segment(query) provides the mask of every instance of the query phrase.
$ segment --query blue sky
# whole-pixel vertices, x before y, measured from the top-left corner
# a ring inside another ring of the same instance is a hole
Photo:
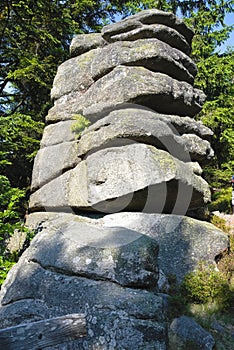
[[[229,39],[228,39],[226,43],[219,48],[219,50],[224,51],[227,46],[234,46],[234,31],[232,31],[232,32]],[[225,19],[225,23],[228,25],[233,25],[234,23],[234,13],[229,13],[231,14],[227,14]]]

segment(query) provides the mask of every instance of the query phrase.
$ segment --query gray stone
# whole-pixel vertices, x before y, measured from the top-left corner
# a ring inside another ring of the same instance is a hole
[[[63,225],[68,224],[72,221],[76,221],[76,220],[81,223],[84,223],[93,225],[97,222],[98,225],[98,222],[88,216],[88,214],[85,216],[76,215],[71,209],[70,212],[56,211],[52,212],[46,211],[48,212],[39,212],[31,213],[31,214],[27,216],[26,225],[26,226],[36,234],[42,231],[43,230],[50,230],[51,234],[55,234],[59,229],[60,226]]]
[[[144,119],[146,115],[150,118],[150,116],[154,119],[156,118],[161,121],[165,123],[171,128],[175,129],[177,134],[195,134],[201,137],[201,138],[210,140],[213,135],[212,130],[207,127],[200,121],[196,121],[195,119],[185,116],[174,115],[164,114],[160,114],[140,105],[134,104],[126,104],[118,109],[118,108],[108,114],[102,114],[102,118],[108,117],[110,114],[114,120],[117,115],[124,115],[126,112],[126,116],[127,116],[132,114],[136,116],[140,113]],[[96,128],[96,126],[92,127],[92,124],[89,128],[90,131]],[[100,126],[102,125],[102,121],[100,120]]]
[[[84,314],[87,326],[87,337],[56,346],[47,350],[114,350],[142,350],[191,349],[213,349],[214,339],[191,319],[182,317],[173,321],[168,334],[168,325],[165,319],[166,312],[170,312],[170,289],[170,276],[179,286],[186,274],[195,270],[201,261],[215,265],[215,258],[228,248],[228,236],[209,223],[199,221],[185,216],[198,215],[210,200],[209,186],[202,177],[202,170],[199,164],[211,157],[213,152],[208,141],[213,132],[201,123],[190,118],[200,111],[205,100],[204,92],[193,88],[196,66],[189,56],[193,32],[181,21],[172,14],[156,10],[146,10],[118,23],[104,27],[101,34],[95,33],[74,37],[70,49],[72,58],[61,65],[55,78],[51,94],[54,104],[47,117],[47,121],[54,124],[46,127],[38,154],[35,160],[30,201],[30,213],[27,217],[27,227],[36,233],[30,245],[10,271],[0,291],[0,328],[8,327],[74,313]],[[82,132],[78,122],[79,117],[82,125],[87,125],[84,117],[94,124]]]
[[[222,334],[226,331],[225,330],[224,326],[220,324],[217,320],[214,320],[211,325],[211,328],[217,332]]]
[[[110,42],[121,41],[132,41],[145,38],[154,38],[158,39],[179,50],[187,54],[190,54],[191,50],[190,46],[183,36],[178,32],[172,28],[159,24],[154,24],[150,25],[142,25],[129,31],[120,33],[107,38]]]
[[[210,144],[207,140],[203,140],[198,137],[198,136],[191,134],[186,134],[181,136],[176,136],[175,138],[179,144],[184,146],[184,152],[186,152],[190,154],[191,158],[191,160],[196,161],[197,161],[202,164],[206,164],[207,166],[207,160],[209,160],[214,156],[214,152]]]
[[[160,293],[165,293],[166,295],[169,294],[170,290],[170,284],[168,279],[164,272],[160,269],[159,271],[159,275],[157,285],[158,289]]]
[[[12,326],[16,326],[25,321],[27,322],[36,321],[40,321],[45,318],[52,318],[54,313],[56,315],[56,308],[48,308],[44,301],[41,300],[25,299],[15,302],[12,304],[0,307],[0,328],[7,328]]]
[[[96,49],[89,51],[80,56],[73,58],[69,59],[59,66],[56,75],[54,79],[53,86],[51,92],[51,98],[54,99],[74,91],[79,92],[79,96],[82,96],[87,90],[94,82],[93,78],[91,74],[90,69],[92,62],[96,55],[101,49]]]
[[[80,55],[91,50],[96,48],[105,46],[107,43],[102,37],[100,33],[90,33],[88,34],[80,34],[75,36],[72,40],[70,47],[70,53],[71,57],[79,56]]]
[[[213,151],[208,141],[204,140],[193,134],[179,135],[176,129],[172,124],[170,126],[170,121],[162,118],[156,113],[139,108],[128,108],[124,109],[116,110],[93,124],[82,133],[78,145],[78,155],[83,156],[88,153],[96,151],[100,149],[127,144],[131,142],[131,140],[152,145],[160,149],[167,150],[173,156],[184,161],[194,161],[205,162],[213,156]]]
[[[74,120],[66,120],[68,121],[60,122],[46,126],[43,132],[43,134],[42,139],[40,144],[41,148],[65,142],[68,142],[75,141],[76,134],[72,130],[73,125],[77,122]]]
[[[124,65],[142,66],[153,71],[164,73],[180,81],[184,81],[193,84],[197,70],[195,65],[191,59],[186,55],[178,50],[173,48],[157,39],[142,39],[131,42],[118,42],[110,44],[102,49],[93,50],[83,55],[68,60],[59,66],[53,85],[51,96],[53,99],[57,99],[66,94],[77,91],[81,94],[89,88],[94,81],[108,73],[117,66]]]
[[[126,33],[135,29],[140,28],[142,27],[142,23],[137,19],[136,19],[132,16],[129,17],[123,20],[108,25],[103,27],[101,33],[103,37],[106,41],[111,41],[111,37],[122,33]]]
[[[194,34],[192,30],[188,27],[186,25],[183,21],[176,17],[173,13],[165,12],[155,9],[148,10],[142,11],[136,14],[116,23],[105,26],[102,29],[102,35],[107,41],[111,36],[126,32],[141,27],[141,24],[162,24],[172,28],[179,32],[179,33],[185,37],[186,41],[190,44]]]
[[[92,74],[94,77],[103,75],[103,72],[107,71],[119,65],[131,65],[142,66],[153,71],[164,73],[179,80],[184,80],[190,83],[193,83],[197,70],[195,63],[187,55],[165,43],[155,38],[151,38],[147,39],[141,39],[130,42],[117,42],[104,47],[94,59],[92,63]]]
[[[87,349],[95,347],[99,349],[124,349],[135,350],[137,345],[139,349],[145,349],[166,350],[166,327],[164,321],[162,297],[140,289],[124,288],[115,283],[93,280],[75,276],[69,276],[53,270],[53,268],[44,269],[37,263],[30,261],[23,255],[11,271],[1,291],[0,327],[6,324],[10,325],[47,318],[48,313],[54,317],[74,313],[84,313],[87,325],[87,337],[77,341],[69,342],[58,348],[68,350]],[[18,311],[18,317],[12,315]],[[7,323],[4,318],[9,316]],[[21,305],[22,310],[18,310]]]
[[[158,260],[159,268],[168,276],[175,276],[178,283],[181,283],[185,275],[195,269],[202,260],[210,264],[215,264],[215,257],[228,248],[228,236],[216,227],[209,223],[183,216],[175,215],[154,214],[136,213],[126,213],[118,213],[105,216],[101,221],[105,225],[109,227],[115,227],[119,226],[131,229],[146,235],[156,240],[159,245],[159,251]]]
[[[31,190],[35,191],[37,189],[41,187],[55,178],[61,175],[66,171],[70,169],[75,167],[81,160],[77,154],[77,142],[65,142],[59,144],[43,148],[39,150],[35,158],[32,176]]]
[[[175,113],[181,115],[193,116],[200,111],[205,100],[205,95],[201,90],[195,89],[188,83],[175,80],[164,74],[152,72],[143,67],[130,67],[118,66],[112,71],[97,81],[82,95],[78,92],[62,97],[56,101],[54,107],[50,109],[49,113],[47,117],[47,121],[56,121],[70,119],[76,114],[80,113],[93,121],[99,119],[101,113],[110,111],[127,103],[133,103],[140,104],[161,113],[171,114]]]
[[[40,231],[35,237],[25,255],[26,259],[37,263],[45,269],[50,269],[66,275],[81,276],[96,280],[108,280],[124,286],[139,288],[145,288],[156,287],[158,276],[157,260],[158,250],[158,245],[155,240],[131,230],[120,228],[114,228],[102,227],[98,222],[93,223],[78,216],[64,216],[66,218],[60,217],[58,229],[58,219],[51,220],[42,223],[36,227],[36,231],[40,226]]]
[[[211,334],[205,330],[193,319],[189,317],[185,316],[180,317],[173,320],[170,326],[169,339],[171,347],[170,348],[171,350],[175,349],[182,350],[192,349],[197,350],[212,350],[215,345],[215,341]]]
[[[30,208],[34,210],[43,208],[70,207],[95,211],[114,212],[126,209],[142,211],[143,209],[149,212],[170,212],[174,206],[176,202],[181,201],[188,208],[193,209],[202,206],[210,200],[210,192],[208,184],[199,176],[193,172],[199,172],[200,168],[192,163],[185,163],[175,158],[165,151],[159,150],[152,146],[141,144],[133,144],[121,147],[115,147],[102,150],[90,155],[73,169],[69,171],[42,187],[31,196],[30,203]],[[179,207],[177,203],[179,213],[181,214]]]
[[[15,229],[13,234],[6,240],[5,241],[6,247],[6,251],[10,253],[11,254],[20,254],[23,250],[26,244],[27,238],[27,232],[26,232],[23,230]]]
[[[191,133],[196,134],[204,139],[211,139],[211,136],[213,136],[213,134],[212,130],[207,127],[200,121],[196,121],[195,119],[188,117],[183,117],[176,115],[165,115],[156,113],[158,119],[164,121],[164,122],[169,124],[169,126],[173,125],[179,134],[184,134]]]

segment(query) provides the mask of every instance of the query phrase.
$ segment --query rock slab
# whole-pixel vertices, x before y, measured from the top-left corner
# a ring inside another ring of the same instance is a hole
[[[87,324],[88,336],[81,340],[68,342],[62,347],[58,346],[53,349],[91,349],[92,347],[102,349],[137,349],[147,349],[166,350],[166,327],[164,317],[163,300],[159,295],[139,288],[141,286],[151,289],[158,277],[157,268],[157,259],[158,245],[152,239],[133,231],[117,228],[106,228],[96,222],[91,224],[92,220],[68,214],[60,214],[50,213],[40,216],[36,213],[36,218],[29,219],[29,225],[33,226],[37,222],[38,233],[30,246],[10,272],[1,292],[0,325],[5,328],[19,323],[17,312],[20,312],[20,323],[39,320],[48,317],[54,317],[70,313],[84,313]],[[45,216],[50,217],[49,221],[45,221]],[[123,287],[126,284],[135,288]]]
[[[181,283],[186,274],[194,270],[201,260],[214,265],[216,256],[228,249],[229,241],[227,235],[210,223],[183,216],[158,214],[132,213],[117,213],[105,216],[102,220],[103,224],[108,227],[117,226],[128,228],[146,235],[154,239],[160,246],[158,260],[159,268],[168,276],[172,276],[176,277],[177,282]]]
[[[179,317],[173,320],[170,326],[170,333],[169,337],[171,345],[170,349],[186,350],[190,348],[196,350],[213,350],[215,343],[215,341],[211,334],[204,330],[194,319],[184,316]]]
[[[126,145],[128,146],[110,148],[102,150],[90,155],[73,169],[53,180],[41,188],[32,195],[30,201],[30,207],[33,211],[38,208],[46,208],[50,211],[52,208],[69,207],[85,210],[98,211],[106,213],[114,212],[126,209],[149,212],[163,212],[161,211],[171,212],[176,204],[178,214],[185,214],[188,208],[193,209],[199,208],[209,201],[210,197],[210,191],[207,183],[195,172],[199,173],[200,169],[196,164],[183,162],[176,159],[167,152],[158,149],[152,146],[141,144]]]

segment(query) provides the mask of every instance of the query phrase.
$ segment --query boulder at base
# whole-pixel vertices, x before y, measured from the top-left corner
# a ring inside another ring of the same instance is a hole
[[[99,222],[68,214],[39,213],[37,228],[39,232],[28,249],[21,257],[19,261],[11,270],[1,292],[0,327],[12,326],[20,323],[64,315],[71,313],[81,313],[85,314],[88,336],[80,340],[74,341],[52,348],[65,350],[90,349],[127,349],[166,350],[166,327],[164,319],[163,299],[158,295],[147,290],[158,280],[157,261],[158,245],[153,239],[133,231],[122,228],[109,228],[101,226]],[[35,218],[29,219],[29,226],[36,222]],[[134,288],[121,287],[126,283]]]
[[[229,243],[228,236],[212,224],[206,222],[183,216],[158,214],[132,213],[125,212],[107,215],[101,220],[105,226],[123,227],[131,229],[146,235],[156,240],[159,245],[159,254],[158,258],[159,266],[167,276],[175,276],[178,283],[180,283],[186,274],[194,270],[202,260],[208,264],[214,264],[216,256],[228,249]]]

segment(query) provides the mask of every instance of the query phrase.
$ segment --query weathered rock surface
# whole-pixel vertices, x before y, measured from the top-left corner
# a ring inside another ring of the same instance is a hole
[[[181,316],[181,317],[174,319],[170,326],[169,338],[170,344],[170,349],[173,350],[175,349],[180,350],[186,350],[190,348],[197,350],[212,350],[215,345],[215,341],[211,334],[204,329],[193,319],[185,316]]]
[[[137,28],[111,36],[107,38],[110,42],[121,41],[132,41],[137,40],[143,38],[155,38],[162,41],[175,48],[187,54],[190,54],[191,49],[188,43],[185,39],[184,36],[175,30],[164,25],[158,24],[145,25],[141,24],[141,26]]]
[[[75,167],[81,160],[77,154],[77,142],[65,142],[63,143],[43,148],[39,150],[35,158],[34,163],[32,178],[31,189],[34,190],[41,187],[45,184],[57,177],[63,174],[67,170]]]
[[[171,13],[158,10],[154,9],[142,11],[130,17],[116,23],[103,27],[102,31],[103,37],[107,40],[114,35],[129,31],[133,29],[139,28],[143,24],[162,24],[175,29],[177,31],[182,35],[183,35],[189,44],[190,45],[194,34],[192,30],[186,26],[184,22]]]
[[[162,114],[153,111],[147,108],[137,104],[126,104],[120,108],[117,108],[108,114],[103,114],[102,117],[103,119],[109,116],[109,119],[115,119],[119,115],[124,116],[127,118],[131,116],[135,116],[137,123],[139,119],[148,118],[157,119],[164,122],[171,128],[175,131],[175,134],[195,134],[205,139],[210,139],[213,134],[212,130],[207,127],[200,121],[196,121],[195,119],[188,117],[182,117],[178,115]],[[101,124],[97,124],[95,123],[94,126],[90,125],[89,130],[96,129],[96,125],[102,126],[102,121],[101,119],[97,122]],[[139,113],[140,118],[138,116]]]
[[[73,276],[68,276],[58,272],[44,269],[36,263],[29,261],[22,256],[18,264],[11,270],[2,292],[2,306],[0,310],[0,325],[14,325],[18,320],[15,313],[22,306],[20,321],[25,322],[37,319],[44,319],[48,314],[54,317],[71,313],[84,313],[86,317],[88,336],[81,340],[67,343],[61,346],[52,348],[56,349],[71,350],[97,348],[102,350],[109,349],[124,349],[135,350],[138,343],[138,349],[145,349],[166,350],[166,328],[163,317],[163,305],[161,297],[147,291],[120,287],[115,283],[94,280]],[[7,314],[8,321],[4,320]]]
[[[197,71],[196,65],[189,56],[165,43],[165,42],[152,38],[145,39],[143,38],[130,42],[123,41],[110,44],[106,47],[104,47],[94,59],[92,63],[91,71],[93,76],[102,76],[105,71],[119,65],[131,65],[142,66],[153,71],[161,72],[180,80],[184,80],[192,84]]]
[[[5,327],[20,323],[16,313],[21,313],[20,322],[27,322],[53,316],[65,315],[72,312],[85,313],[88,331],[88,335],[84,340],[66,343],[62,349],[88,349],[95,346],[101,349],[135,349],[137,343],[140,349],[151,349],[166,350],[166,327],[164,323],[164,313],[162,297],[144,290],[136,289],[145,280],[147,287],[155,286],[157,279],[157,256],[158,246],[155,241],[139,233],[121,228],[106,228],[101,226],[98,220],[93,220],[68,214],[44,213],[37,213],[29,216],[29,225],[32,229],[35,223],[39,232],[32,242],[30,248],[23,254],[18,263],[10,272],[1,292],[0,325]],[[118,282],[124,285],[127,280],[132,282],[135,289],[119,287]],[[91,262],[95,252],[96,256],[95,261]],[[93,279],[98,277],[102,280],[97,281]],[[115,281],[115,283],[108,282],[107,279]],[[131,334],[131,342],[127,335]]]
[[[210,200],[210,192],[208,184],[199,176],[193,173],[199,171],[199,167],[192,164],[194,163],[185,163],[175,158],[165,151],[159,150],[152,146],[141,144],[126,145],[128,146],[110,148],[102,150],[90,155],[73,169],[53,180],[41,188],[32,195],[30,201],[30,209],[36,210],[43,208],[70,207],[96,211],[112,212],[126,209],[142,211],[145,207],[145,211],[160,212],[164,209],[166,212],[170,212],[174,206],[177,199],[177,190],[181,192],[185,191],[185,196],[183,196],[183,203],[189,206],[187,208],[196,208],[202,206]],[[166,190],[166,182],[169,186]]]
[[[181,117],[177,115],[160,114],[153,112],[154,116],[166,123],[171,127],[171,125],[175,128],[177,132],[175,133],[183,134],[192,133],[197,135],[203,138],[204,139],[210,139],[213,134],[212,130],[205,126],[201,121],[197,121],[192,118],[188,117]],[[142,113],[142,111],[139,112]]]
[[[46,126],[44,130],[40,146],[41,146],[41,148],[58,144],[66,142],[76,141],[75,140],[76,135],[72,130],[73,125],[77,122],[74,120],[70,120],[66,121],[60,122]]]
[[[82,96],[89,88],[94,82],[91,72],[91,65],[98,52],[100,52],[100,49],[96,49],[89,51],[78,57],[70,59],[58,67],[58,71],[55,77],[53,85],[51,92],[51,98],[56,99],[71,92],[77,92],[77,95]]]
[[[80,113],[92,120],[98,119],[98,114],[115,109],[121,105],[127,103],[137,103],[152,109],[157,112],[171,114],[177,114],[186,116],[193,116],[199,112],[205,100],[205,95],[201,90],[195,89],[188,83],[175,80],[164,74],[152,72],[143,67],[132,67],[118,66],[108,74],[98,80],[83,94],[77,93],[73,93],[57,100],[54,107],[51,108],[47,117],[47,121],[56,121],[70,119],[76,114]]]
[[[102,37],[101,33],[91,33],[87,34],[82,34],[75,36],[72,40],[70,47],[70,53],[71,57],[74,57],[82,54],[96,48],[105,46],[107,43]]]
[[[47,224],[42,224],[40,231],[35,238],[24,256],[28,261],[32,261],[39,264],[42,268],[52,270],[66,275],[81,276],[96,280],[108,280],[119,284],[125,286],[141,288],[143,287],[148,288],[156,287],[158,278],[157,258],[158,250],[158,245],[155,240],[132,230],[121,228],[113,228],[103,227],[99,224],[95,223],[95,225],[74,215],[66,217],[66,214],[64,220],[61,215],[59,227],[56,229],[59,219],[52,221]],[[45,229],[42,225],[46,225]]]
[[[133,141],[152,145],[160,149],[166,150],[173,156],[184,161],[194,161],[205,162],[213,156],[213,151],[208,141],[204,140],[193,134],[187,134],[180,136],[175,128],[166,117],[164,119],[159,115],[150,111],[130,108],[118,110],[112,112],[107,116],[99,120],[84,131],[81,135],[78,145],[78,156],[83,156],[88,153],[96,151],[100,149],[128,144]]]
[[[19,229],[15,229],[13,234],[6,240],[6,251],[10,253],[11,254],[19,254],[23,251],[25,246],[26,246],[27,240],[27,232],[24,231]]]
[[[94,81],[108,73],[117,66],[122,65],[142,66],[150,70],[166,74],[180,81],[184,81],[193,84],[197,70],[195,65],[191,59],[186,55],[178,50],[172,48],[167,44],[156,39],[141,39],[133,42],[118,42],[111,44],[101,49],[94,50],[78,57],[72,58],[59,66],[58,71],[54,80],[53,87],[51,93],[52,99],[57,99],[66,94],[77,91],[83,93]]]
[[[117,213],[105,216],[100,222],[109,227],[123,227],[131,229],[146,235],[156,240],[160,247],[159,251],[158,260],[159,268],[167,275],[171,275],[176,276],[177,282],[180,283],[186,274],[194,270],[200,261],[205,261],[210,264],[215,263],[215,257],[228,248],[228,236],[211,224],[206,222],[193,219],[185,216],[158,214],[132,213],[123,212],[125,213]]]

